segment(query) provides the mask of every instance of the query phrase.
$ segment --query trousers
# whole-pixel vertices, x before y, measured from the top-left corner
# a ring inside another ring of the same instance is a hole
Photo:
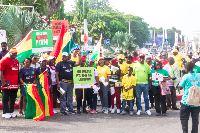
[[[111,100],[112,110],[114,107],[114,99],[116,96],[116,101],[117,109],[121,108],[120,107],[120,89],[121,91],[120,87],[113,87],[115,88],[115,92],[112,96],[111,94]]]
[[[83,89],[77,89],[75,90],[76,94],[77,108],[77,110],[80,110],[80,106],[82,105],[83,93]],[[87,89],[84,89],[84,97],[83,106],[83,110],[85,110],[86,106],[86,99]]]
[[[97,102],[97,94],[94,94],[94,92],[92,88],[88,88],[87,90],[87,94],[86,98],[87,96],[87,101],[90,108],[96,110]]]
[[[103,107],[108,108],[108,94],[109,86],[104,86],[104,84],[100,82],[100,88],[99,93],[102,105],[102,108],[105,108]]]
[[[176,94],[176,90],[174,86],[169,86],[171,94],[167,95],[166,99],[167,105],[168,107],[177,108],[176,103],[177,99]],[[171,103],[172,103],[172,104],[171,105]]]

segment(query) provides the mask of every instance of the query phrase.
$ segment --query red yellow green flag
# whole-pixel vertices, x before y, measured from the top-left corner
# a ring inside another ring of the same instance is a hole
[[[43,73],[39,75],[38,91],[39,94],[43,104],[45,112],[45,116],[54,116],[53,108],[51,103],[50,96],[49,86],[48,82],[47,71],[44,71]]]
[[[44,109],[41,99],[39,95],[35,84],[26,84],[25,91],[26,89],[26,97],[27,101],[25,115],[25,119],[33,119],[37,121],[45,120],[44,119]]]

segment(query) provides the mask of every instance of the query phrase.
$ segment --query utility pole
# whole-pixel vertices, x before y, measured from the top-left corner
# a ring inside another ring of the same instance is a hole
[[[83,21],[84,19],[84,0],[83,1]]]
[[[129,36],[130,34],[130,15],[129,17]]]

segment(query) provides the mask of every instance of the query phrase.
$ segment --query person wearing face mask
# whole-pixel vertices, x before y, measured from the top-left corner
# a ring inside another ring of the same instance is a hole
[[[17,50],[16,48],[12,48],[9,52],[9,57],[7,57],[1,60],[0,65],[0,75],[2,86],[1,85],[2,92],[2,96],[3,112],[2,116],[3,118],[7,118],[16,117],[17,115],[13,113],[14,111],[15,100],[16,100],[18,89],[18,79],[19,65],[19,61],[16,59],[17,55]],[[9,105],[8,107],[8,103],[9,101]]]
[[[20,86],[21,92],[22,97],[24,98],[20,99],[19,103],[21,103],[23,104],[20,104],[20,109],[19,115],[23,115],[22,108],[23,107],[24,111],[25,114],[26,108],[26,102],[27,104],[26,95],[25,88],[25,84],[35,84],[36,82],[35,76],[35,72],[34,68],[30,67],[31,63],[31,59],[30,58],[26,58],[25,60],[24,58],[23,64],[24,62],[24,66],[21,70],[20,68],[19,76],[19,80],[21,84]],[[22,107],[21,105],[23,105]]]
[[[55,57],[53,56],[49,56],[48,58],[48,62],[47,65],[48,63],[47,67],[50,69],[51,75],[52,84],[51,88],[53,88],[53,111],[55,115],[57,113],[55,109],[56,107],[57,102],[57,98],[59,98],[59,93],[57,89],[57,84],[55,74]]]
[[[67,115],[66,111],[65,113],[66,107],[66,90],[67,92],[67,104],[69,107],[69,108],[68,112],[73,114],[77,114],[76,113],[73,109],[73,86],[74,88],[73,79],[73,67],[78,66],[79,66],[81,61],[81,56],[80,58],[81,51],[79,51],[78,54],[78,62],[73,61],[69,60],[69,56],[67,52],[63,52],[62,55],[62,61],[58,63],[57,63],[55,71],[56,72],[56,76],[57,88],[59,91],[61,87],[64,91],[65,91],[63,95],[60,95],[60,99],[59,97],[60,103],[60,113],[63,115]]]
[[[143,91],[144,100],[145,104],[145,112],[147,115],[151,115],[151,113],[149,109],[149,97],[148,99],[149,91],[149,81],[150,73],[150,69],[149,65],[144,62],[145,58],[145,55],[141,53],[139,56],[139,62],[135,64],[134,63],[133,70],[133,75],[135,76],[136,80],[136,102],[138,110],[136,114],[139,115],[142,113],[141,99],[141,95]]]

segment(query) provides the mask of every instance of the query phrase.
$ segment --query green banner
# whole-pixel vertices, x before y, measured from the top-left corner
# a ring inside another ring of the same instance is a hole
[[[52,30],[39,30],[37,31],[33,31],[31,32],[32,48],[32,53],[43,52],[49,51],[53,51],[53,45],[52,34]]]
[[[73,70],[73,76],[74,84],[94,84],[94,68],[92,67],[74,67]]]

